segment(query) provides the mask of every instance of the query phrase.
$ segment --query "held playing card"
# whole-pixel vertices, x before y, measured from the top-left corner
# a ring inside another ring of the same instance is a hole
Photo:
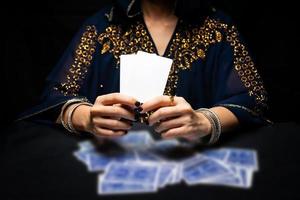
[[[145,102],[155,97],[163,95],[164,91],[167,81],[170,70],[173,62],[171,59],[144,52],[139,51],[137,54],[123,55],[120,56],[120,93],[136,98],[139,102]]]

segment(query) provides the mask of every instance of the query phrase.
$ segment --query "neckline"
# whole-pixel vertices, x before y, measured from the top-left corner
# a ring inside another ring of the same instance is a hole
[[[153,52],[159,56],[166,57],[167,57],[168,54],[170,50],[170,48],[172,44],[176,34],[177,33],[179,28],[180,21],[179,17],[176,23],[176,25],[171,37],[168,42],[167,46],[162,55],[159,54],[157,47],[151,34],[148,28],[144,19],[143,15],[141,17],[142,19],[141,20],[148,36],[150,40],[154,47],[154,51],[156,52]]]

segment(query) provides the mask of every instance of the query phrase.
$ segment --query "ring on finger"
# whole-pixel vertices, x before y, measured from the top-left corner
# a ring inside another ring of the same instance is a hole
[[[170,101],[170,105],[173,106],[174,106],[174,96],[169,96]]]

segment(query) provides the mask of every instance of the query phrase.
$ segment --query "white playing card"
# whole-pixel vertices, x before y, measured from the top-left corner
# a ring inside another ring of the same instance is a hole
[[[144,102],[157,96],[163,95],[164,91],[172,64],[173,61],[170,59],[155,55],[144,52],[138,52],[138,54],[125,55],[121,55],[120,60],[120,93],[130,96],[134,97],[141,102]]]

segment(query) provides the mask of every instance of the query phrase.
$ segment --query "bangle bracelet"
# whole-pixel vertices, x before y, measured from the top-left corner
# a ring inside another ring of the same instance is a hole
[[[216,113],[209,109],[205,108],[201,108],[201,109],[196,110],[200,112],[201,112],[209,121],[211,125],[211,136],[208,142],[209,145],[214,144],[219,140],[222,130],[222,128],[220,120]]]
[[[69,111],[67,117],[67,125],[69,129],[70,132],[78,134],[80,133],[74,128],[72,121],[72,117],[75,110],[77,108],[82,105],[93,106],[93,104],[86,102],[81,102],[83,103],[79,103],[73,106]]]
[[[66,110],[69,106],[75,103],[86,102],[87,102],[89,101],[85,98],[76,98],[72,99],[66,102],[63,106],[61,110],[60,116],[59,116],[61,124],[62,124],[64,128],[70,132],[72,132],[72,131],[68,125],[69,124],[65,123],[64,118],[65,117],[63,117]]]

